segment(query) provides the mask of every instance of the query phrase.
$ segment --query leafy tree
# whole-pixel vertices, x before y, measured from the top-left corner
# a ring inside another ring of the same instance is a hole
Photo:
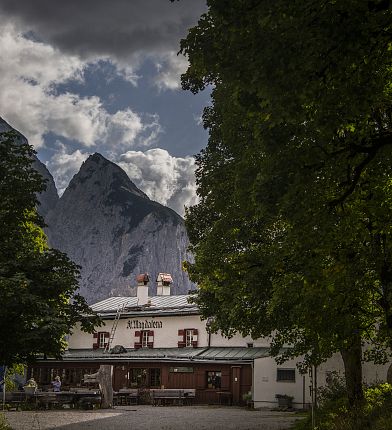
[[[391,18],[389,2],[350,0],[345,2],[308,0],[287,2],[282,0],[235,1],[208,0],[208,11],[182,42],[181,51],[189,57],[190,66],[183,77],[183,88],[196,92],[212,83],[212,105],[204,110],[204,125],[210,131],[209,146],[198,155],[196,176],[200,203],[187,211],[186,220],[195,260],[188,268],[192,280],[200,284],[196,299],[205,317],[215,315],[215,326],[229,336],[235,330],[257,337],[273,333],[272,351],[277,354],[286,343],[294,345],[282,358],[304,354],[304,365],[320,363],[337,351],[341,352],[345,366],[348,394],[352,403],[363,398],[361,383],[362,341],[366,340],[375,347],[367,353],[374,359],[380,359],[387,346],[392,344],[392,321],[391,170]]]
[[[16,134],[9,132],[0,134],[0,302],[1,306],[0,317],[0,363],[8,365],[32,361],[38,353],[60,358],[66,344],[64,339],[78,321],[84,330],[92,333],[95,325],[99,325],[99,320],[87,305],[83,297],[75,293],[78,287],[79,268],[64,254],[48,247],[42,228],[44,224],[36,209],[38,203],[36,195],[46,189],[43,179],[32,167],[34,150],[28,144],[16,143]]]

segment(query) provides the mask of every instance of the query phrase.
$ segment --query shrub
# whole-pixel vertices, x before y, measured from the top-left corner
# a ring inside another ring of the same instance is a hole
[[[4,414],[0,413],[0,430],[12,430],[10,426],[7,423]]]
[[[320,390],[319,408],[316,411],[316,430],[392,430],[392,385],[385,383],[376,385],[365,388],[364,392],[365,396],[365,402],[353,409],[349,410],[347,397],[342,387],[343,380],[339,381],[335,380],[328,386]],[[296,424],[295,430],[311,430],[311,417],[309,413],[306,419]]]

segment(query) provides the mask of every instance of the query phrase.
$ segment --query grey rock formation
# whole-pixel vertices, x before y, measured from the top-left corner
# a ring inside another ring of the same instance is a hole
[[[70,258],[82,267],[81,274],[80,293],[91,303],[111,296],[122,295],[134,295],[136,286],[136,274],[148,272],[153,280],[159,272],[172,273],[174,280],[171,294],[186,294],[192,285],[181,267],[183,261],[188,258],[186,251],[188,244],[188,239],[182,218],[170,209],[150,200],[146,195],[135,186],[122,169],[99,154],[94,154],[84,162],[79,172],[75,175],[54,209],[48,214],[46,221],[49,227],[47,231],[50,245],[68,254]],[[152,284],[151,294],[156,293],[156,287]]]
[[[148,272],[154,282],[159,272],[167,272],[172,274],[174,281],[171,294],[185,294],[194,287],[182,269],[182,261],[190,258],[187,253],[188,239],[182,218],[172,210],[150,200],[142,191],[137,188],[122,169],[99,154],[94,154],[87,159],[72,180],[61,198],[59,199],[53,178],[44,164],[34,156],[34,166],[47,181],[47,190],[38,196],[40,203],[38,210],[48,226],[45,230],[50,245],[64,252],[81,267],[80,293],[91,303],[113,296],[120,295],[127,296],[136,295],[136,275]],[[0,132],[15,130],[19,140],[25,142],[26,138],[0,118]],[[156,286],[152,281],[150,295],[156,294]]]
[[[40,203],[38,208],[38,212],[45,218],[49,211],[55,207],[59,198],[55,184],[52,176],[44,164],[35,156],[32,157],[34,161],[33,166],[42,176],[46,181],[46,190],[42,193],[38,195],[38,199]],[[27,139],[19,132],[11,127],[7,122],[0,117],[0,133],[14,131],[17,136],[17,140],[21,143],[27,143]]]

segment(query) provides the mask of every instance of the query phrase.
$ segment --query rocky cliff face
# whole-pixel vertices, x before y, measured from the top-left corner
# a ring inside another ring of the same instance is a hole
[[[147,272],[154,278],[160,272],[170,272],[175,280],[171,294],[185,294],[192,286],[181,267],[181,262],[187,258],[186,251],[188,241],[182,218],[170,209],[150,200],[146,195],[135,186],[122,169],[99,154],[94,154],[84,162],[78,174],[74,177],[53,211],[48,214],[46,221],[49,226],[47,232],[51,246],[55,247],[68,254],[70,258],[82,267],[81,292],[90,303],[115,295],[131,295],[135,285],[136,274]]]
[[[46,181],[46,190],[37,197],[40,203],[38,210],[41,215],[45,218],[49,211],[55,207],[59,198],[55,184],[52,176],[44,164],[35,156],[33,158],[34,161],[33,165],[35,169],[39,172]],[[16,133],[18,141],[22,143],[27,143],[27,139],[20,133],[14,129],[5,121],[0,117],[0,133],[12,131]]]
[[[122,169],[99,154],[94,154],[84,162],[79,172],[74,177],[59,200],[53,178],[43,163],[34,157],[34,166],[47,181],[47,190],[38,196],[41,203],[38,209],[48,226],[45,230],[47,234],[50,246],[67,253],[70,258],[81,267],[80,293],[91,303],[116,295],[136,295],[136,275],[147,272],[150,274],[151,280],[155,280],[158,272],[167,272],[172,274],[174,282],[171,294],[185,294],[194,287],[181,269],[182,261],[189,258],[186,252],[188,239],[182,218],[170,209],[150,200],[142,191],[137,188]],[[13,128],[0,118],[0,133]],[[156,294],[156,287],[152,281],[150,295]],[[18,139],[26,140],[19,132]]]

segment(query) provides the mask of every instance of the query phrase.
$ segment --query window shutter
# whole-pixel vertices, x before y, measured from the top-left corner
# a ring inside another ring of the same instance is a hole
[[[99,347],[99,345],[97,341],[94,342],[93,340],[93,346],[92,344],[93,349],[98,349]],[[98,339],[98,333],[96,332],[93,333],[93,338],[94,340]]]
[[[154,340],[154,331],[150,330],[148,333],[148,340],[147,344],[148,348],[153,348]]]
[[[198,331],[197,329],[193,329],[192,344],[193,347],[197,347],[198,343]]]
[[[111,336],[110,335],[110,333],[108,332],[104,332],[104,336],[107,337]]]
[[[178,332],[179,339],[178,342],[178,348],[184,348],[186,346],[185,337],[185,330],[183,329],[179,329]]]
[[[137,339],[134,343],[134,348],[137,349],[138,349],[142,348],[142,338],[141,340],[142,332],[140,331],[135,331],[135,338],[137,338]]]

